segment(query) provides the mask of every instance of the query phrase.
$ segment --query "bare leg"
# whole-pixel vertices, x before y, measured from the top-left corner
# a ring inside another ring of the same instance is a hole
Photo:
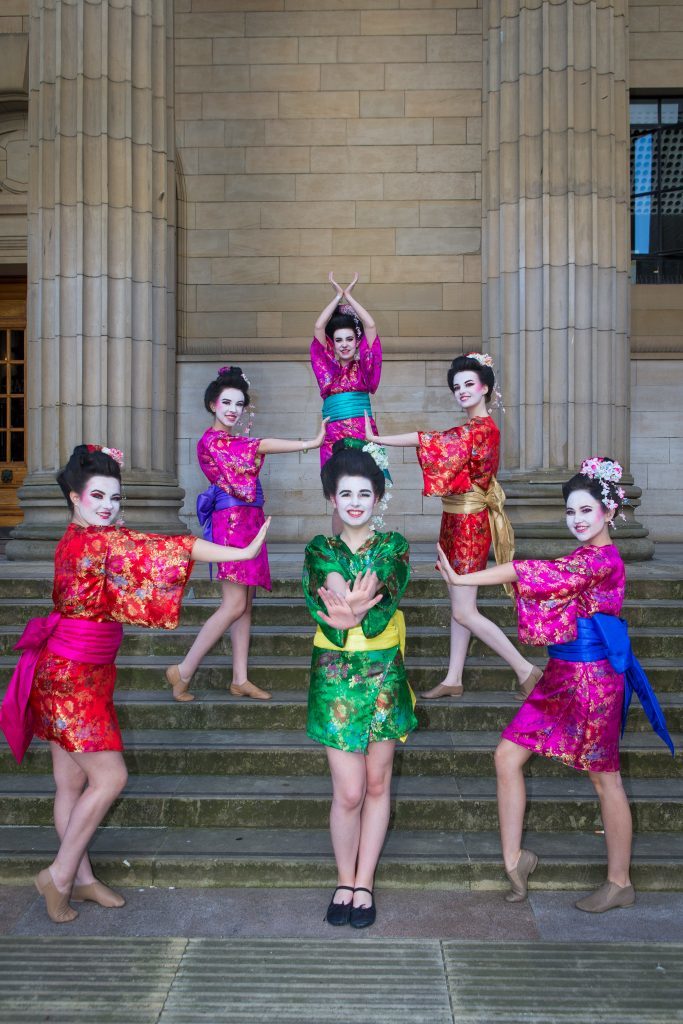
[[[463,671],[471,634],[469,629],[459,624],[456,618],[456,600],[461,588],[448,586],[451,606],[449,665],[445,678],[435,687],[421,695],[429,699],[450,695],[443,688],[448,687],[453,695],[459,695],[462,691]]]
[[[333,796],[330,814],[330,830],[338,874],[338,884],[355,888],[356,870],[360,840],[361,822],[361,812],[366,791],[366,774],[365,755],[361,753],[344,751],[335,748],[325,747],[332,778]],[[349,903],[348,897],[342,892],[336,894],[335,902]]]
[[[365,759],[366,777],[366,793],[361,813],[360,838],[355,878],[355,887],[362,887],[372,890],[374,885],[374,877],[377,865],[385,839],[390,815],[390,792],[395,744],[394,739],[380,742],[371,742]],[[368,893],[358,893],[353,900],[355,906],[370,906],[371,898]]]
[[[116,751],[101,751],[90,753],[67,753],[87,779],[87,785],[73,806],[63,835],[58,853],[49,870],[57,889],[64,893],[70,892],[94,833],[112,804],[127,783],[127,772],[122,755]]]
[[[506,871],[510,872],[516,868],[520,856],[524,814],[526,806],[526,788],[522,768],[532,755],[531,751],[503,738],[495,751],[495,765],[497,781],[497,794],[502,853]]]
[[[629,803],[624,790],[620,772],[589,773],[589,777],[596,790],[600,803],[602,820],[604,825],[608,862],[608,880],[621,887],[630,885],[630,868],[632,837],[632,818]]]
[[[247,598],[245,610],[242,615],[231,624],[230,631],[232,650],[232,681],[234,685],[240,685],[248,679],[248,659],[252,613],[252,607],[255,587],[249,586],[247,590]]]
[[[498,626],[479,612],[476,604],[477,587],[453,587],[452,590],[456,591],[453,614],[457,622],[475,635],[504,660],[508,663],[517,676],[520,683],[525,681],[534,667],[514,646]]]
[[[220,639],[231,625],[245,613],[248,587],[225,580],[222,583],[222,596],[221,603],[218,608],[203,625],[190,649],[183,660],[178,666],[182,680],[187,680],[191,679],[205,656]]]
[[[61,842],[63,838],[74,807],[83,793],[88,778],[70,753],[54,742],[50,743],[52,758],[53,772],[56,788],[54,807],[54,819],[56,831]],[[85,853],[78,866],[74,884],[85,885],[92,883],[95,879],[87,853]]]

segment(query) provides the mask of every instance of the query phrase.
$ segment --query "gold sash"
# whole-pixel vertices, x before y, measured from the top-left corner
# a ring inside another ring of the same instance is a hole
[[[454,514],[471,514],[487,510],[496,564],[504,564],[512,561],[514,554],[514,530],[504,510],[505,494],[499,483],[494,476],[487,491],[475,483],[471,490],[463,494],[442,496],[443,511]],[[512,598],[513,592],[511,585],[505,584],[505,592]]]
[[[406,633],[404,614],[400,611],[396,611],[383,632],[377,636],[369,638],[365,636],[361,626],[357,626],[348,630],[346,643],[343,648],[338,647],[327,638],[319,625],[312,644],[316,647],[328,650],[340,650],[358,652],[386,650],[399,645],[403,655],[405,651]]]

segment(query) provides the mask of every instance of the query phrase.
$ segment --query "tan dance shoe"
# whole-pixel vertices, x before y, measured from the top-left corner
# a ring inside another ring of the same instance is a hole
[[[237,697],[245,697],[263,701],[271,699],[271,693],[263,690],[248,680],[243,681],[245,682],[239,684],[231,683],[229,690],[230,694]]]
[[[544,674],[544,670],[535,666],[524,681],[518,685],[518,689],[513,694],[514,698],[523,702],[531,693]]]
[[[614,908],[628,908],[634,906],[636,897],[634,887],[630,884],[626,886],[620,886],[607,880],[599,889],[576,902],[575,906],[580,910],[591,913],[603,913]]]
[[[520,855],[517,865],[512,871],[506,873],[512,885],[511,891],[505,896],[505,900],[510,903],[524,901],[527,897],[528,878],[536,868],[538,863],[538,858],[536,854],[528,850],[522,849]]]
[[[427,700],[433,700],[445,697],[459,698],[463,696],[464,690],[462,684],[455,686],[451,686],[441,683],[432,689],[426,692],[421,693],[420,698]]]
[[[126,902],[124,897],[110,888],[100,881],[96,879],[94,882],[83,885],[74,885],[71,895],[71,899],[75,902],[91,901],[105,908],[120,908],[124,906]]]
[[[180,673],[179,665],[173,665],[165,670],[165,676],[169,685],[172,687],[173,697],[177,702],[188,702],[194,700],[194,695],[188,692],[191,680],[184,680]]]
[[[55,885],[50,871],[46,867],[35,877],[34,882],[36,889],[45,900],[47,914],[51,921],[58,924],[71,922],[78,917],[78,912],[69,905],[69,895],[59,891]]]

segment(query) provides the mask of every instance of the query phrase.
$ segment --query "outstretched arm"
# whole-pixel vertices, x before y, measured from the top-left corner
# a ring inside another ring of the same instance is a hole
[[[455,586],[485,586],[507,584],[518,582],[518,578],[514,563],[506,563],[465,575],[459,575],[454,572],[441,546],[437,545],[438,560],[437,568],[447,584]]]
[[[272,519],[268,517],[255,537],[247,547],[241,548],[218,545],[200,538],[196,540],[190,552],[190,558],[195,561],[211,563],[218,563],[247,560],[254,558],[260,551]]]
[[[417,447],[419,442],[418,433],[414,432],[404,434],[390,435],[378,435],[374,433],[369,417],[366,412],[365,417],[365,439],[380,445],[388,446],[409,447]]]
[[[321,312],[316,321],[314,331],[315,338],[323,345],[326,339],[325,328],[333,313],[343,296],[343,291],[334,279],[332,270],[327,277],[335,291],[335,296]]]
[[[292,439],[268,438],[261,439],[258,448],[258,453],[263,455],[268,454],[278,454],[300,452],[320,448],[325,438],[325,432],[328,421],[327,417],[322,423],[316,436],[310,440]]]
[[[350,305],[352,306],[360,320],[362,321],[364,333],[370,347],[377,336],[376,324],[373,318],[355,298],[352,294],[353,289],[358,280],[358,273],[355,273],[353,279],[344,291],[343,296]]]

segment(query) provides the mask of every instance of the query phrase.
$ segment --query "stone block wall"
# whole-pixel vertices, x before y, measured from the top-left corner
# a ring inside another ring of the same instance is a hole
[[[29,0],[3,0],[0,4],[0,34],[9,34],[28,33],[29,19]]]

